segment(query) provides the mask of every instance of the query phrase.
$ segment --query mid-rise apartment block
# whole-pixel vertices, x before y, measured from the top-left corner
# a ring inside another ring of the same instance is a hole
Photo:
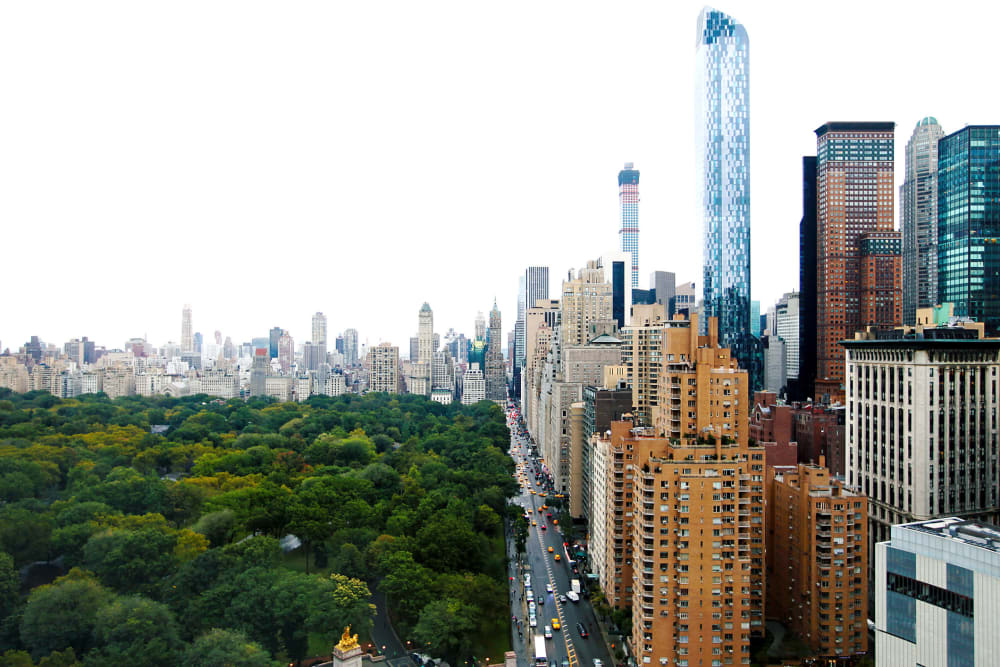
[[[867,498],[850,490],[841,482],[832,478],[820,459],[820,465],[768,466],[766,492],[768,504],[766,540],[768,557],[767,584],[768,616],[777,618],[809,645],[815,656],[828,657],[853,656],[867,652],[868,578]]]
[[[891,526],[891,540],[877,544],[875,555],[875,631],[876,655],[878,667],[942,666],[984,667],[996,665],[1000,654],[1000,635],[997,631],[997,619],[1000,614],[1000,529],[996,525],[954,517]]]

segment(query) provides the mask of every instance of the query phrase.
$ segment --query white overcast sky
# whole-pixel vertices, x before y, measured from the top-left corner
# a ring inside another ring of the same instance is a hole
[[[640,170],[640,275],[643,288],[651,270],[668,270],[701,286],[702,231],[694,154],[694,53],[699,2],[139,2],[73,2],[6,2],[0,10],[0,345],[16,350],[32,333],[56,344],[84,334],[111,348],[143,334],[155,345],[180,339],[182,305],[192,303],[195,329],[210,339],[215,329],[241,343],[281,325],[301,343],[309,338],[312,312],[326,312],[331,334],[357,327],[362,342],[392,341],[405,355],[423,301],[435,310],[435,330],[471,332],[477,310],[488,311],[496,296],[506,331],[513,327],[517,280],[526,265],[549,265],[554,296],[567,270],[618,246],[617,171],[629,160]],[[731,2],[715,6],[745,24],[750,38],[751,118],[752,296],[767,305],[798,285],[798,226],[801,215],[801,157],[815,152],[814,128],[829,120],[895,120],[897,186],[902,179],[904,145],[919,118],[934,114],[949,133],[968,123],[1000,123],[997,41],[1000,2],[903,3],[869,1],[826,3]]]

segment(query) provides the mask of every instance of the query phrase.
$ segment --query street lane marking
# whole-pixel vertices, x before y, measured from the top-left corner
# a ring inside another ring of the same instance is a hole
[[[549,583],[553,589],[553,603],[556,607],[557,611],[557,615],[560,621],[560,630],[566,647],[569,664],[572,667],[580,661],[577,660],[575,648],[567,633],[566,628],[565,619],[562,608],[557,596],[558,590],[551,567],[551,563],[547,557],[547,553],[542,536],[542,532],[539,528],[535,533],[541,549],[543,563],[547,573]]]

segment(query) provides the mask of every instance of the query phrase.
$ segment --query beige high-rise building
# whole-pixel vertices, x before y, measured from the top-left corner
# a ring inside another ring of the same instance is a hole
[[[410,360],[410,375],[408,379],[408,389],[409,393],[429,396],[432,388],[432,374],[434,346],[433,321],[433,313],[428,303],[425,302],[419,311],[418,320],[417,353],[416,358]]]
[[[632,646],[639,664],[740,664],[749,661],[749,636],[763,634],[764,572],[764,448],[749,445],[745,411],[734,415],[733,402],[748,403],[746,371],[737,368],[727,349],[719,348],[714,317],[709,321],[709,335],[698,337],[696,320],[667,331],[670,341],[657,341],[661,350],[673,350],[675,364],[654,369],[669,391],[663,395],[664,409],[653,405],[655,427],[640,427],[629,421],[613,422],[610,437],[596,433],[591,451],[594,522],[604,521],[602,527],[592,527],[591,555],[609,603],[619,607],[632,606]],[[681,350],[685,356],[683,369],[679,366]]]
[[[707,336],[698,336],[698,316],[693,314],[688,321],[679,315],[671,320],[663,320],[658,307],[650,305],[648,317],[644,307],[635,307],[632,325],[624,330],[623,362],[627,367],[638,419],[642,424],[652,426],[659,437],[678,438],[684,433],[711,433],[719,437],[742,441],[747,438],[751,400],[746,387],[733,382],[733,374],[738,372],[738,367],[728,348],[719,347],[714,317],[710,319]]]
[[[814,655],[822,657],[860,655],[867,651],[868,570],[867,545],[867,499],[847,488],[842,482],[831,478],[822,456],[819,465],[767,466],[766,493],[768,507],[766,527],[768,611],[770,617],[779,619],[809,645]]]
[[[398,393],[399,356],[397,347],[387,342],[383,342],[369,350],[368,356],[369,378],[369,391],[378,392]]]
[[[600,334],[613,332],[615,328],[612,306],[613,288],[611,282],[605,282],[605,272],[596,261],[589,261],[584,269],[580,269],[575,279],[570,275],[568,280],[562,282],[561,317],[561,340],[564,345],[583,345]]]
[[[321,312],[316,312],[312,318],[312,338],[311,342],[316,345],[322,345],[327,346],[327,317]]]
[[[190,304],[185,304],[182,311],[182,325],[181,348],[182,353],[190,353],[194,352],[194,344],[192,322],[192,310]]]

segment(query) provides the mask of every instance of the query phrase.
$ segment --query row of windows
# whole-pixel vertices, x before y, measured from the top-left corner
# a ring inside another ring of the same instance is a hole
[[[905,596],[934,605],[945,610],[954,612],[968,618],[974,618],[974,609],[973,598],[963,595],[903,575],[887,572],[887,589]]]

